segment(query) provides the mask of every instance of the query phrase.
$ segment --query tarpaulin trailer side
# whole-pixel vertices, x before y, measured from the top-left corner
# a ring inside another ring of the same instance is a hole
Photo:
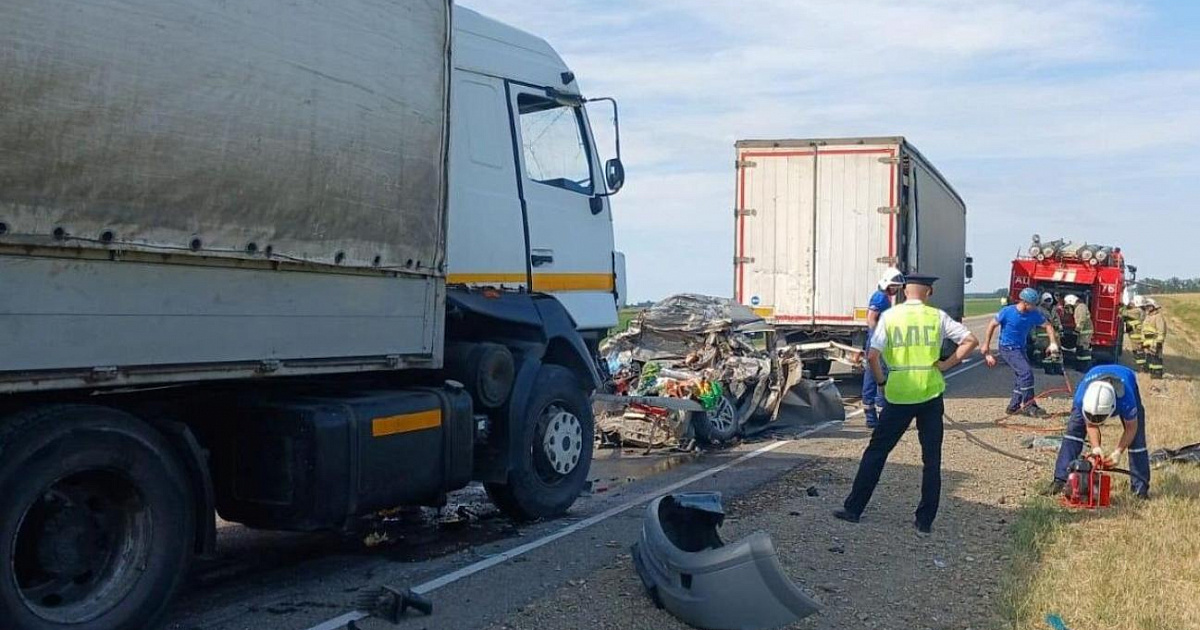
[[[0,273],[5,279],[5,297],[0,303],[0,391],[67,387],[117,376],[121,382],[140,383],[277,373],[344,371],[439,364],[444,302],[450,22],[449,1],[292,3],[283,12],[275,0],[247,0],[229,5],[195,0],[129,0],[116,4],[81,4],[64,0],[11,0],[0,5]]]
[[[734,292],[736,301],[753,308],[777,327],[808,339],[860,336],[865,331],[867,301],[888,266],[940,276],[933,302],[956,317],[962,317],[965,255],[965,205],[946,180],[917,150],[900,137],[873,138],[778,140],[747,140],[736,142],[736,183]]]

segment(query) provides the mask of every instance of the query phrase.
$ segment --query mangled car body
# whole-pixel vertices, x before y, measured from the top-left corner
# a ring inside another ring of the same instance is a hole
[[[635,403],[617,424],[624,423],[623,438],[645,446],[661,446],[670,440],[694,437],[703,442],[723,442],[765,426],[778,416],[781,405],[791,397],[802,406],[820,405],[822,414],[844,417],[839,396],[831,381],[803,384],[800,359],[792,348],[773,348],[772,328],[750,309],[723,298],[682,293],[668,298],[643,311],[627,330],[607,339],[600,348],[612,378],[613,393]],[[664,426],[662,431],[651,431],[658,441],[649,441],[635,437],[646,432],[631,428],[629,420]]]

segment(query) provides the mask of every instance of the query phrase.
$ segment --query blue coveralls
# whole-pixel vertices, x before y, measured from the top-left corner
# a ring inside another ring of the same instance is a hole
[[[1118,394],[1115,414],[1125,422],[1137,422],[1137,432],[1128,450],[1129,468],[1131,472],[1131,490],[1137,495],[1148,496],[1151,471],[1145,432],[1145,410],[1141,402],[1135,371],[1120,365],[1101,365],[1088,371],[1077,387],[1072,410],[1058,455],[1054,472],[1055,480],[1067,481],[1069,464],[1078,458],[1086,445],[1086,435],[1085,420],[1082,413],[1082,403],[1085,390],[1089,384],[1098,380],[1108,380],[1114,385]]]
[[[1046,321],[1040,310],[1035,308],[1022,314],[1014,304],[1000,310],[995,319],[1000,323],[999,354],[1001,359],[1014,370],[1015,380],[1013,392],[1006,411],[1010,414],[1036,407],[1034,400],[1034,375],[1025,353],[1030,331],[1037,326],[1043,326]]]
[[[878,423],[878,412],[887,404],[876,383],[873,372],[868,364],[864,373],[862,387],[862,399],[866,426],[874,428]],[[891,298],[885,291],[876,290],[869,300],[868,309],[876,312],[880,315],[892,306]],[[864,350],[869,352],[871,338],[874,333],[874,329],[869,329]],[[884,371],[885,379],[887,376],[887,367],[881,360],[881,365]]]

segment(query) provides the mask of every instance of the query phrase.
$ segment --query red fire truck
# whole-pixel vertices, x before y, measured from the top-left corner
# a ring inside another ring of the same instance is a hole
[[[1009,290],[1009,301],[1015,303],[1021,290],[1028,287],[1034,288],[1041,294],[1048,292],[1055,296],[1057,304],[1061,304],[1065,295],[1073,294],[1088,306],[1093,323],[1092,354],[1096,363],[1115,363],[1121,354],[1124,329],[1121,314],[1122,300],[1127,285],[1133,286],[1136,268],[1126,265],[1121,248],[1068,242],[1063,240],[1044,242],[1035,234],[1031,246],[1013,261]],[[1066,321],[1067,333],[1071,334],[1071,323]]]

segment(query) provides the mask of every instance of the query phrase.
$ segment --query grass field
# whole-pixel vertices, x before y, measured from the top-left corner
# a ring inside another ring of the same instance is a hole
[[[964,309],[964,317],[970,317],[991,314],[997,312],[1001,306],[998,298],[973,298],[965,300]]]
[[[1141,502],[1129,496],[1125,479],[1120,477],[1112,508],[1091,513],[1065,510],[1052,498],[1037,498],[1022,508],[1013,528],[1011,545],[1013,560],[1001,606],[1011,629],[1047,629],[1046,614],[1057,613],[1071,630],[1116,629],[1172,630],[1200,628],[1200,494],[1200,465],[1170,464],[1152,471],[1151,501]],[[1169,316],[1165,381],[1140,381],[1147,414],[1147,429],[1150,451],[1200,442],[1200,389],[1196,380],[1200,375],[1200,295],[1180,295],[1157,298]],[[1120,428],[1111,425],[1105,433],[1105,445],[1114,444]]]
[[[608,331],[609,336],[625,331],[628,327],[631,321],[636,318],[642,308],[623,308],[618,311],[618,325]]]

